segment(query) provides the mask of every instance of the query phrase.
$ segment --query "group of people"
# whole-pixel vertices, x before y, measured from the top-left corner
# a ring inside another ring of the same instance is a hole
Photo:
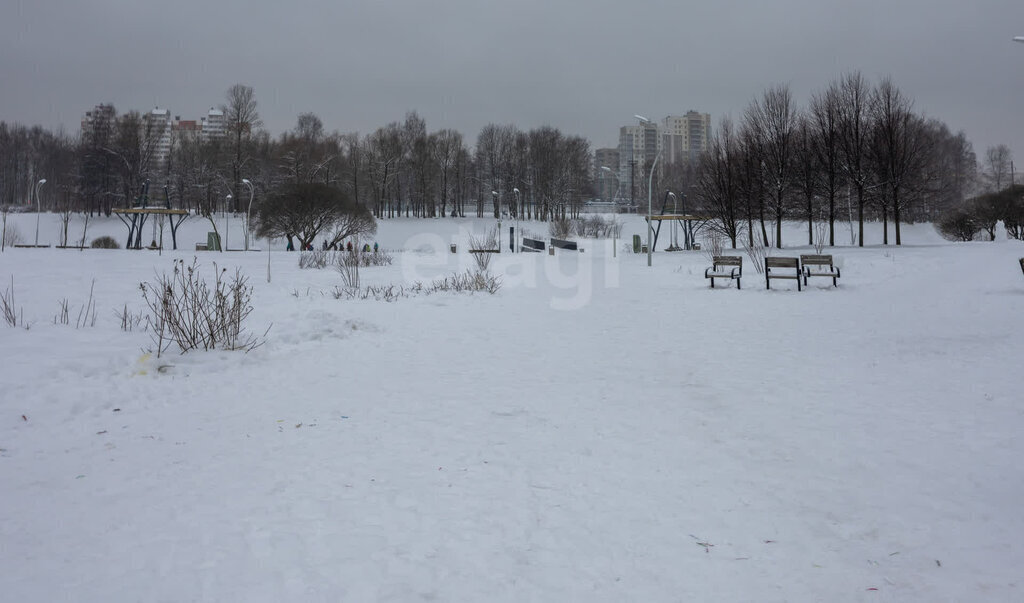
[[[326,240],[323,241],[322,250],[327,251],[343,251],[354,252],[355,248],[351,239],[346,243],[334,242],[330,243]],[[378,242],[373,242],[372,248],[369,243],[363,244],[361,251],[365,253],[372,252],[376,254],[379,250]],[[285,249],[292,252],[295,248],[290,238]],[[303,251],[312,251],[315,249],[311,243],[305,245]]]

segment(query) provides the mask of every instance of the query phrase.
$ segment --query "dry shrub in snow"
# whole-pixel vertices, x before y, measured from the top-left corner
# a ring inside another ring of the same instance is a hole
[[[743,249],[753,265],[754,268],[758,274],[764,274],[764,259],[770,255],[770,248],[766,243],[760,233],[755,233],[752,245],[748,238],[743,238]]]
[[[17,308],[15,304],[14,291],[14,281],[12,276],[10,285],[0,296],[0,313],[2,313],[4,322],[9,326],[13,327],[21,325],[24,327],[23,308]]]
[[[311,251],[301,251],[299,255],[299,269],[320,269],[325,268],[332,259],[331,252],[324,250],[315,250]]]
[[[707,259],[709,263],[713,263],[715,257],[722,256],[724,251],[725,238],[720,232],[710,231],[703,238],[703,243],[700,248],[703,254]]]
[[[102,236],[94,239],[91,243],[91,248],[104,249],[119,249],[119,246],[115,239],[109,236]]]
[[[828,224],[824,221],[818,221],[814,227],[814,247],[816,254],[821,255],[826,245],[828,230]]]
[[[552,237],[564,239],[571,235],[573,230],[573,226],[572,222],[568,217],[559,216],[552,219],[549,224],[549,232]]]
[[[501,280],[485,271],[472,271],[468,270],[463,273],[455,273],[451,276],[436,280],[427,288],[428,292],[484,292],[493,294],[501,288]]]
[[[23,244],[24,240],[16,224],[6,224],[3,233],[3,245],[7,247]]]
[[[486,272],[489,268],[491,257],[490,251],[498,249],[498,232],[497,225],[488,230],[487,234],[482,237],[471,236],[469,241],[470,249],[477,267],[478,271]]]
[[[368,286],[364,288],[352,287],[335,287],[331,293],[335,299],[358,300],[364,300],[371,299],[389,302],[399,299],[424,294],[430,294],[444,292],[464,293],[485,292],[491,294],[497,293],[501,286],[501,279],[486,272],[468,270],[462,273],[454,273],[450,276],[436,280],[426,286],[419,282],[408,288],[392,285]]]
[[[336,259],[336,267],[341,277],[344,284],[347,289],[356,290],[360,289],[360,277],[359,273],[360,267],[359,253],[340,253]]]
[[[594,215],[575,220],[573,224],[576,235],[581,237],[590,238],[616,238],[620,236],[622,224],[615,217],[609,218],[599,215]]]
[[[96,323],[96,306],[94,296],[95,279],[93,279],[87,301],[79,308],[76,319],[75,328],[78,329],[85,326],[94,327]],[[54,318],[54,324],[70,325],[69,301],[66,297],[58,301],[58,313]]]
[[[130,332],[142,326],[143,330],[148,329],[148,317],[142,312],[134,312],[130,310],[126,303],[121,311],[115,310],[115,316],[119,319],[121,331]],[[146,322],[145,326],[143,323],[144,319]]]
[[[141,283],[140,287],[149,312],[149,320],[158,357],[173,343],[177,345],[182,353],[197,349],[207,350],[218,349],[251,351],[263,343],[263,339],[247,334],[243,325],[253,309],[251,305],[252,288],[239,269],[229,278],[226,269],[218,269],[214,263],[214,278],[211,286],[200,274],[198,261],[194,259],[191,265],[185,265],[183,260],[175,260],[172,273],[158,276],[154,283]]]
[[[958,208],[946,212],[940,216],[938,220],[934,225],[936,229],[944,239],[951,241],[972,241],[974,238],[982,229],[975,217],[969,212]]]

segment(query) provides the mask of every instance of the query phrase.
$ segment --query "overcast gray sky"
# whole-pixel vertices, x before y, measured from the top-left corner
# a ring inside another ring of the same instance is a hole
[[[987,146],[1006,142],[1024,167],[1024,44],[1011,42],[1014,35],[1024,35],[1024,0],[709,0],[702,2],[659,0],[430,0],[335,1],[185,0],[150,2],[135,0],[0,0],[0,119],[77,130],[81,115],[96,103],[111,102],[121,111],[159,106],[193,120],[223,101],[228,86],[240,82],[254,87],[265,126],[275,135],[293,127],[299,112],[316,112],[329,130],[369,132],[416,109],[431,129],[456,128],[472,143],[481,125],[508,122],[525,129],[547,124],[590,139],[595,148],[616,145],[618,126],[635,122],[634,113],[659,118],[693,109],[712,114],[715,124],[725,114],[739,115],[748,102],[771,84],[788,83],[801,103],[842,72],[858,69],[871,79],[890,74],[923,112],[967,133],[980,159]]]

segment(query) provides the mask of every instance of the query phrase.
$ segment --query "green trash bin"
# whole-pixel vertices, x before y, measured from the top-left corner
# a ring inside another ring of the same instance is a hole
[[[207,250],[212,251],[221,251],[220,240],[219,233],[211,231],[208,234]]]
[[[641,239],[640,235],[633,234],[633,253],[641,253]]]

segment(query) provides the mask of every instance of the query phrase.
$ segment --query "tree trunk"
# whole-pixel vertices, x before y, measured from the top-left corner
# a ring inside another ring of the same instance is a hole
[[[835,244],[834,239],[835,207],[835,196],[834,191],[830,191],[829,196],[829,214],[828,218],[829,222],[829,246],[833,248]]]
[[[864,207],[863,188],[858,185],[858,221],[859,225],[858,240],[858,246],[863,247],[864,245]]]
[[[883,245],[888,245],[888,215],[887,206],[883,204],[882,206],[883,224]]]
[[[894,212],[895,234],[896,245],[898,246],[901,245],[900,214],[900,206],[898,202],[898,195],[894,201]]]

